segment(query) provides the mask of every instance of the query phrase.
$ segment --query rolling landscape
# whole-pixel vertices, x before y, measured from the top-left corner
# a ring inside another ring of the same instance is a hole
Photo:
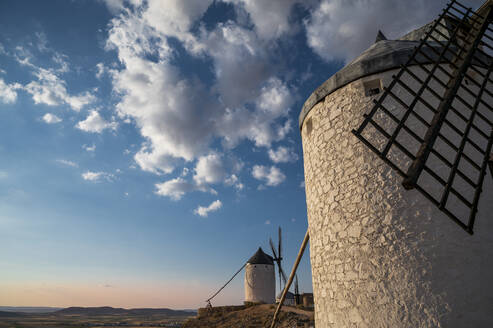
[[[229,306],[215,307],[210,309],[202,308],[198,313],[194,310],[175,310],[164,308],[144,308],[128,309],[108,307],[73,307],[63,308],[23,307],[0,307],[0,328],[60,328],[83,327],[128,327],[133,328],[140,327],[199,328],[263,327],[270,325],[276,306],[272,304],[261,304],[249,306]],[[285,306],[281,311],[278,322],[278,328],[306,327],[313,327],[314,314],[313,309],[305,309],[299,306]]]
[[[49,328],[72,327],[169,327],[174,328],[181,327],[184,322],[191,317],[195,316],[197,313],[190,310],[179,310],[148,308],[132,309],[128,309],[108,307],[72,307],[61,309],[56,309],[46,313],[50,309],[45,309],[44,312],[31,312],[37,309],[16,308],[20,311],[29,311],[27,312],[14,312],[16,307],[11,307],[7,310],[0,311],[0,327],[3,328]],[[43,311],[42,307],[37,311]]]

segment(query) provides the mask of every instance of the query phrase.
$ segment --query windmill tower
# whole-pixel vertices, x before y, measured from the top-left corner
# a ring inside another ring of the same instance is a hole
[[[282,249],[281,229],[279,226],[279,238],[278,249],[277,253],[271,238],[269,241],[274,257],[264,253],[260,246],[257,251],[229,280],[210,297],[206,300],[207,308],[212,308],[211,301],[238,275],[245,267],[244,289],[245,287],[245,303],[264,303],[271,304],[276,302],[275,293],[276,286],[275,283],[275,272],[274,261],[277,265],[280,279],[280,290],[281,288],[281,279],[286,285],[286,277],[281,265],[282,257],[281,253]]]
[[[263,252],[262,248],[259,247],[257,251],[247,262],[245,269],[245,279],[244,283],[245,291],[245,302],[258,303],[265,303],[270,304],[275,303],[275,274],[273,258]]]
[[[316,327],[487,327],[493,322],[493,200],[493,178],[486,176],[489,164],[492,169],[493,117],[493,80],[491,74],[493,59],[492,0],[488,1],[476,12],[454,0],[450,2],[435,21],[396,40],[387,40],[381,32],[372,46],[319,87],[304,104],[299,120],[302,137]]]

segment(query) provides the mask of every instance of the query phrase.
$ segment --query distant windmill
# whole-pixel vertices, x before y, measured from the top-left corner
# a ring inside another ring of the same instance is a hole
[[[271,238],[270,237],[269,241],[273,255],[273,259],[276,263],[278,268],[279,278],[280,291],[282,292],[283,288],[282,287],[282,282],[285,286],[286,282],[286,276],[282,268],[281,261],[282,263],[282,234],[281,227],[279,227],[278,232],[278,248],[277,246],[278,251],[276,253],[276,249],[273,242]]]

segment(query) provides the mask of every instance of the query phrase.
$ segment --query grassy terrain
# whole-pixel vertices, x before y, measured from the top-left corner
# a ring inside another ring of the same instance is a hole
[[[46,314],[11,313],[6,315],[4,311],[0,318],[0,328],[50,328],[73,327],[106,327],[163,327],[176,328],[181,327],[183,322],[189,317],[185,316],[177,316],[175,317],[161,314],[145,315],[116,314],[106,315],[97,315],[97,316],[81,314],[77,315],[57,314],[50,313]],[[191,312],[190,317],[195,315]]]

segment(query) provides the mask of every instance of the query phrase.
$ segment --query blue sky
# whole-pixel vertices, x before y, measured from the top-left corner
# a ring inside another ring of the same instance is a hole
[[[322,1],[142,1],[138,0],[66,1],[0,1],[0,292],[0,305],[165,307],[196,308],[261,246],[267,251],[269,238],[275,237],[278,225],[284,229],[285,270],[289,272],[307,227],[301,142],[296,120],[303,102],[315,88],[372,43],[379,28],[392,39],[435,18],[445,1],[326,0]],[[216,304],[235,304],[243,301],[243,276],[239,277],[217,299]],[[308,251],[299,270],[301,291],[312,291]]]

